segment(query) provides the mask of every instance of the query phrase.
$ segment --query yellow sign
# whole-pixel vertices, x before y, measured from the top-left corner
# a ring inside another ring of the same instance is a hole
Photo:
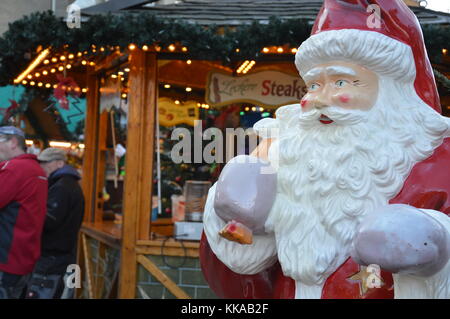
[[[199,111],[197,106],[197,102],[194,101],[180,102],[180,104],[175,104],[175,101],[169,98],[160,98],[158,101],[159,124],[165,126],[174,126],[180,124],[186,124],[194,127],[194,121],[199,119]]]

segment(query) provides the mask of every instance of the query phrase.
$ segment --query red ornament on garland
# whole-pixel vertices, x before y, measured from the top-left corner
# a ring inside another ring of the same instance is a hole
[[[54,90],[54,96],[60,105],[62,109],[69,110],[69,102],[67,98],[69,96],[74,96],[78,97],[82,94],[80,88],[72,77],[65,77],[59,74],[58,73],[57,78],[59,82]]]
[[[10,105],[8,108],[2,108],[4,113],[4,117],[3,122],[9,122],[7,121],[11,118],[13,111],[19,108],[19,103],[18,105],[17,101],[9,99]]]

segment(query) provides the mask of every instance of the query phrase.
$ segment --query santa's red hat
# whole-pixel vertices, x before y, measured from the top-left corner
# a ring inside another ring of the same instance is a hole
[[[441,112],[439,97],[433,72],[426,50],[420,25],[415,15],[402,0],[324,0],[323,6],[316,20],[311,37],[301,45],[296,55],[296,64],[299,71],[302,76],[315,65],[338,60],[360,64],[380,74],[393,77],[400,81],[409,81],[414,82],[415,89],[419,97],[436,111]],[[381,16],[377,16],[378,8]]]

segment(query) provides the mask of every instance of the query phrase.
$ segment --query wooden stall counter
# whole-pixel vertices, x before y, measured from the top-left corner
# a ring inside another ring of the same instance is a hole
[[[81,228],[81,232],[89,237],[93,238],[113,248],[120,249],[122,234],[122,225],[114,222],[115,221],[102,221],[98,222],[84,222]]]
[[[188,249],[189,253],[189,257],[198,257],[198,250],[196,256],[194,256],[192,251],[199,248],[199,242],[195,241],[179,241],[170,236],[173,234],[173,224],[170,219],[164,218],[151,222],[151,228],[152,232],[150,236],[151,240],[138,240],[136,245],[141,251],[145,246],[152,250],[152,247],[166,247],[168,256],[185,255],[183,250]],[[83,222],[80,232],[113,248],[120,248],[122,237],[122,224],[115,221],[108,221],[90,222]],[[155,250],[155,254],[159,254]]]
[[[137,275],[138,296],[144,287],[151,298],[160,298],[165,296],[154,295],[162,289],[176,298],[196,298],[205,293],[208,298],[211,293],[202,277],[199,261],[199,241],[179,241],[170,236],[173,232],[173,224],[170,219],[157,219],[150,224],[152,232],[148,240],[137,240],[134,250],[136,257],[137,264],[143,267]],[[114,220],[97,222],[83,222],[81,230],[81,249],[83,265],[87,275],[88,290],[83,295],[88,298],[105,298],[118,296],[113,290],[117,290],[119,272],[123,271],[120,266],[120,250],[122,243],[122,237],[123,225]],[[167,262],[177,265],[185,265],[176,270],[180,275],[174,274],[173,266],[168,266]],[[103,278],[106,273],[112,273],[111,278]],[[104,260],[102,263],[93,263],[96,259]],[[147,282],[143,278],[151,278],[155,281]],[[161,286],[155,286],[155,282],[159,282]],[[150,276],[143,274],[144,269]],[[108,271],[108,267],[112,268],[112,271]],[[111,282],[106,285],[105,280]]]

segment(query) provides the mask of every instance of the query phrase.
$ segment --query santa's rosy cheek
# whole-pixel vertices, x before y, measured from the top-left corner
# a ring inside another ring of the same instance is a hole
[[[302,109],[303,108],[306,107],[309,101],[307,99],[303,99],[300,104],[301,104]]]
[[[350,96],[347,94],[343,94],[339,96],[339,100],[343,103],[348,103],[350,100]]]

